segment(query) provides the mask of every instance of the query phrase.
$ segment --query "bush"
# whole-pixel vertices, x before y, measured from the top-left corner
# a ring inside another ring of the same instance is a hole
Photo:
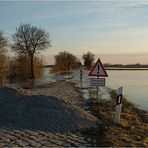
[[[5,54],[4,53],[0,53],[0,85],[3,85],[5,81],[5,79],[7,75],[8,70],[7,63],[7,58]]]
[[[9,75],[8,77],[11,83],[14,80],[26,80],[31,78],[31,74],[30,59],[26,56],[22,55],[17,57],[16,57],[12,59],[10,59],[9,64]],[[41,68],[42,62],[38,57],[34,57],[34,74],[36,79],[41,77]]]
[[[68,52],[64,51],[65,52],[61,52],[57,55],[55,55],[55,64],[51,70],[52,73],[62,74],[66,74],[70,72],[71,69],[73,69],[77,68],[81,66],[81,63],[79,59],[72,54]]]
[[[3,85],[4,84],[7,72],[8,68],[7,70],[7,58],[5,54],[6,50],[7,42],[6,37],[5,39],[4,35],[2,31],[0,31],[0,85]]]
[[[95,55],[93,53],[89,52],[88,51],[85,55],[84,53],[82,57],[84,61],[84,66],[88,69],[90,69],[95,59]]]

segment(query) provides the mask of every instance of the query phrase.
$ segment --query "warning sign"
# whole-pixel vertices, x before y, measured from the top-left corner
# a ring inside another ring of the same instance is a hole
[[[108,77],[108,75],[103,66],[99,58],[98,60],[95,64],[94,66],[89,73],[89,76],[93,76],[104,77]]]

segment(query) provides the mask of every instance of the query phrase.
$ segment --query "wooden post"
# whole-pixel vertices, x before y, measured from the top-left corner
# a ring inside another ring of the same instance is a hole
[[[119,124],[120,122],[121,111],[122,103],[122,95],[123,87],[120,87],[119,89],[118,87],[117,96],[116,109],[114,123],[115,123]]]

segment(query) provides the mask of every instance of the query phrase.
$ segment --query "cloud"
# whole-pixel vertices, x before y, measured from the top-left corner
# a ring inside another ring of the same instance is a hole
[[[38,5],[39,3],[43,4],[40,6],[44,8],[45,4],[49,6],[49,9],[42,10],[42,12],[38,12],[36,15],[35,13],[31,16],[27,16],[29,20],[32,19],[36,20],[45,19],[52,19],[65,18],[74,16],[85,15],[92,15],[90,14],[97,15],[110,15],[108,16],[119,13],[122,11],[128,10],[131,8],[139,7],[143,6],[148,5],[148,2],[142,1],[102,1],[62,1],[54,1],[56,2],[50,1],[43,2],[45,1],[41,2],[31,2],[36,4],[34,5]],[[136,12],[135,10],[135,14],[137,14]],[[45,8],[47,8],[46,6]],[[124,15],[123,13],[122,15]],[[130,13],[129,15],[131,15]]]
[[[87,32],[75,32],[75,30],[68,30],[66,36],[62,38],[62,31],[60,36],[57,34],[54,40],[55,44],[54,49],[63,50],[63,49],[68,50],[68,49],[74,52],[78,53],[82,53],[90,49],[95,53],[109,54],[114,53],[123,53],[128,52],[126,53],[142,52],[146,52],[148,48],[148,43],[147,45],[148,39],[148,29],[146,28],[141,29],[139,28],[127,28],[127,29],[112,31],[111,30],[107,32],[92,32],[88,30]]]
[[[62,1],[63,2],[55,1],[33,2],[23,2],[23,4],[16,1],[13,8],[13,12],[16,6],[18,10],[14,13],[12,13],[12,17],[15,13],[20,14],[19,18],[23,19],[23,21],[31,23],[40,24],[47,27],[52,31],[52,35],[51,33],[53,48],[57,50],[68,49],[79,52],[78,50],[83,49],[87,50],[92,48],[94,52],[123,52],[121,50],[129,50],[133,52],[135,49],[139,51],[140,47],[144,50],[147,48],[146,42],[148,38],[148,2],[144,1],[125,1],[120,1],[72,1],[68,2]],[[99,51],[96,50],[99,49]]]

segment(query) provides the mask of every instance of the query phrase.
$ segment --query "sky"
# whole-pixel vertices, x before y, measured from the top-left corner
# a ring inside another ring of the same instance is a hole
[[[67,51],[79,56],[79,57],[84,53],[90,51],[97,56],[101,56],[106,62],[117,63],[148,63],[148,48],[148,1],[144,1],[139,0],[135,1],[127,1],[123,0],[119,1],[86,1],[84,0],[80,1],[75,1],[0,1],[0,29],[4,32],[6,37],[8,37],[11,41],[11,35],[15,32],[17,27],[21,24],[31,24],[35,26],[41,27],[50,33],[52,47],[48,48],[43,55],[47,62],[49,57],[53,55],[57,54],[61,51]],[[135,60],[132,59],[135,54]],[[144,57],[147,55],[147,58]]]

